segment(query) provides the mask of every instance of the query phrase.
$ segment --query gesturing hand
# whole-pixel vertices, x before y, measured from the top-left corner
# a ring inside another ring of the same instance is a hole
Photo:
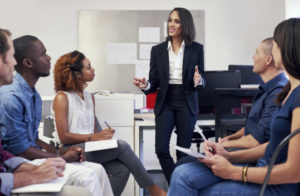
[[[196,64],[195,69],[193,80],[194,82],[194,87],[198,87],[196,86],[200,83],[201,77],[201,75],[199,73],[198,67]]]
[[[139,89],[146,88],[148,85],[148,83],[145,78],[134,78],[134,80],[133,84],[137,86]]]

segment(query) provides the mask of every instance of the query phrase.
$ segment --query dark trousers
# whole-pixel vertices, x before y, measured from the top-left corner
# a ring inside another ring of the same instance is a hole
[[[187,104],[184,94],[183,90],[182,85],[169,85],[167,96],[164,106],[161,111],[159,115],[155,117],[156,128],[155,137],[155,150],[164,174],[169,184],[170,183],[171,175],[175,167],[174,161],[170,154],[169,146],[172,132],[175,125],[177,136],[177,145],[183,147],[190,148],[192,135],[196,121],[196,115],[192,114]],[[186,155],[186,154],[176,151],[177,160]]]

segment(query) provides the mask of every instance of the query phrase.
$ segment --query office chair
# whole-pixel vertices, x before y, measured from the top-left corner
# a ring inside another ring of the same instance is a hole
[[[224,88],[220,89],[216,89],[216,95],[215,93],[216,98],[215,107],[215,118],[216,138],[216,142],[218,137],[223,137],[229,134],[233,133],[243,127],[245,123],[247,115],[246,113],[241,113],[240,109],[241,107],[241,99],[242,94],[238,93],[237,94],[234,92],[239,92],[239,89],[227,89]]]
[[[260,196],[263,196],[268,182],[271,174],[271,172],[278,154],[284,146],[288,143],[290,139],[300,132],[300,128],[298,128],[298,129],[291,133],[280,142],[280,143],[275,149],[272,155],[268,168],[264,181],[262,185],[261,192],[260,191]]]
[[[220,133],[220,123],[216,121],[220,119],[217,115],[216,101],[218,102],[216,93],[216,89],[221,88],[227,89],[230,88],[240,88],[241,76],[239,71],[230,71],[224,70],[226,71],[207,71],[203,74],[206,81],[206,86],[198,91],[198,97],[199,107],[200,113],[198,117],[198,121],[203,119],[206,120],[211,118],[215,120],[215,130],[210,126],[201,126],[203,133],[207,138],[216,136],[220,137],[219,131]],[[197,143],[202,140],[196,140]],[[226,102],[224,106],[226,106]]]

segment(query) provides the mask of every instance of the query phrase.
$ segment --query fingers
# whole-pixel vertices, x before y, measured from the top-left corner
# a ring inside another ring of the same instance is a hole
[[[113,136],[115,132],[115,130],[113,129],[106,129],[104,135],[107,139],[111,139]]]
[[[65,160],[60,157],[56,157],[54,158],[50,158],[45,161],[42,165],[48,166],[46,165],[52,165],[56,167],[62,168],[64,171],[65,167],[65,163],[66,164]]]
[[[218,143],[222,145],[222,138],[219,137],[218,139]]]
[[[134,78],[134,80],[133,84],[137,86],[137,87],[141,89],[142,88],[148,87],[147,86],[148,84],[145,78],[140,78],[142,79],[138,78]]]
[[[198,87],[197,86],[199,83],[201,78],[201,74],[200,76],[199,72],[197,64],[195,67],[194,79],[193,77],[194,81],[194,87]]]
[[[63,177],[64,176],[63,172],[65,171],[61,168],[56,168],[56,175],[59,177]]]
[[[212,148],[209,144],[209,141],[207,141],[204,143],[204,147],[205,155],[210,157],[214,155]]]
[[[209,167],[211,167],[211,164],[212,166],[214,162],[213,157],[209,157],[211,158],[198,159],[199,161],[203,163]]]
[[[145,84],[146,80],[145,78],[134,78],[134,84]]]
[[[115,133],[115,130],[111,128],[105,130],[107,130],[107,132],[111,133]]]
[[[47,159],[44,163],[37,167],[36,174],[41,177],[46,181],[52,180],[57,178],[60,177],[64,176],[63,173],[65,169],[65,162],[62,158],[58,157],[54,158],[51,158]]]

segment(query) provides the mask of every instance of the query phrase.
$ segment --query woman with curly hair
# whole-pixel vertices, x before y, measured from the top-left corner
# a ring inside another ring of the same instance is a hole
[[[84,90],[87,85],[87,82],[92,82],[95,76],[94,68],[92,68],[89,60],[80,51],[75,51],[66,54],[59,58],[54,67],[54,76],[56,96],[55,97],[52,108],[54,112],[56,127],[59,138],[62,144],[66,146],[75,145],[84,147],[84,143],[90,141],[96,141],[100,140],[111,139],[114,133],[114,130],[110,128],[99,131],[96,129],[95,120],[95,103],[93,95]],[[121,195],[129,176],[129,173],[132,173],[140,187],[148,189],[152,195],[166,195],[166,192],[156,185],[130,147],[126,141],[118,140],[118,147],[113,149],[103,150],[86,153],[85,152],[87,160],[103,164],[109,176],[114,195]]]

